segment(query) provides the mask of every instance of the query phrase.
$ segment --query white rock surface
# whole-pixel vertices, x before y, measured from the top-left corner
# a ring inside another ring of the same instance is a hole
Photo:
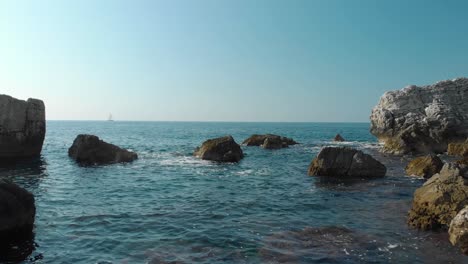
[[[468,255],[468,206],[463,209],[455,216],[450,225],[449,232],[449,238],[451,243],[456,246],[460,247],[464,254]]]
[[[380,99],[379,103],[374,108],[370,117],[371,123],[371,131],[381,142],[385,143],[384,148],[386,152],[395,154],[418,153],[440,153],[446,151],[448,143],[463,141],[468,137],[468,78],[459,78],[452,80],[442,81],[435,84],[421,87],[413,85],[400,90],[386,92]]]

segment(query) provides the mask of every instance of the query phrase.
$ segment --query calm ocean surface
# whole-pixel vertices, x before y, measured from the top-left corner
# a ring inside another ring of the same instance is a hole
[[[368,132],[369,124],[345,123],[211,123],[189,122],[100,122],[49,121],[41,160],[0,169],[0,177],[10,179],[34,193],[36,198],[35,249],[26,262],[45,263],[346,263],[462,263],[467,260],[458,250],[449,244],[446,232],[419,232],[408,228],[405,223],[414,190],[422,184],[422,180],[404,176],[403,168],[407,160],[383,156],[376,152],[378,146],[373,136]],[[386,178],[363,181],[331,182],[321,178],[307,176],[307,169],[311,160],[324,145],[350,145],[370,153],[387,165],[388,171]],[[266,150],[256,147],[242,147],[246,156],[239,164],[220,164],[199,160],[191,156],[191,152],[206,139],[231,134],[239,144],[252,133],[272,133],[290,137],[303,144],[280,150]],[[106,141],[137,152],[140,158],[133,163],[90,167],[80,167],[66,155],[76,135],[81,133],[94,134]],[[341,133],[350,143],[330,143],[336,133]]]

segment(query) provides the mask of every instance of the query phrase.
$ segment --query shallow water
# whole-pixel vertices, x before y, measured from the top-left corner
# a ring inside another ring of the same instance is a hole
[[[407,227],[405,222],[414,190],[422,184],[422,180],[404,176],[403,169],[406,161],[377,153],[378,145],[368,131],[369,124],[323,123],[236,123],[162,122],[93,122],[49,121],[41,160],[0,168],[0,177],[9,178],[34,193],[37,207],[35,238],[36,247],[25,262],[46,263],[304,263],[461,263],[468,260],[449,244],[446,232],[418,232]],[[324,145],[349,145],[371,153],[388,166],[387,178],[338,182],[306,175],[311,160]],[[255,147],[243,147],[246,157],[238,164],[220,164],[199,160],[191,156],[191,152],[206,139],[231,134],[239,143],[253,133],[273,133],[291,137],[302,144],[285,149],[271,151]],[[81,133],[94,134],[107,141],[135,151],[139,154],[139,159],[133,163],[105,166],[81,167],[67,157],[67,150],[76,135]],[[329,140],[339,133],[351,143],[334,143]],[[322,237],[326,243],[309,243]],[[318,235],[307,231],[321,230]]]

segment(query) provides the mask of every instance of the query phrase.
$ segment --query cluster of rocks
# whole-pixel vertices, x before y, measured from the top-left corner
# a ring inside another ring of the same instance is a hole
[[[242,142],[243,145],[248,146],[259,146],[266,149],[277,149],[289,147],[290,145],[294,145],[298,144],[297,142],[290,138],[280,136],[271,134],[260,135],[254,134]]]

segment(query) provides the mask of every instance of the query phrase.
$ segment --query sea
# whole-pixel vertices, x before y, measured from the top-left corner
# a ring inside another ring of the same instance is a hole
[[[261,123],[221,122],[165,122],[47,121],[47,131],[41,158],[7,165],[0,168],[0,178],[11,180],[34,194],[37,208],[34,235],[28,243],[16,245],[1,257],[3,263],[263,263],[467,263],[468,259],[449,243],[447,232],[418,231],[407,226],[406,219],[414,191],[423,184],[423,179],[405,176],[404,168],[410,157],[387,156],[378,152],[380,145],[369,132],[369,123]],[[312,158],[325,146],[347,146],[356,148],[372,155],[387,166],[387,174],[385,178],[341,180],[335,178],[307,176],[307,170]],[[200,160],[192,155],[194,149],[207,139],[231,134],[238,144],[251,135],[270,133],[290,137],[301,143],[284,149],[274,150],[242,146],[246,157],[238,163],[219,163]],[[77,134],[93,134],[108,142],[138,153],[139,159],[130,163],[82,167],[69,157],[67,152]],[[339,144],[331,140],[338,132],[348,141]]]

